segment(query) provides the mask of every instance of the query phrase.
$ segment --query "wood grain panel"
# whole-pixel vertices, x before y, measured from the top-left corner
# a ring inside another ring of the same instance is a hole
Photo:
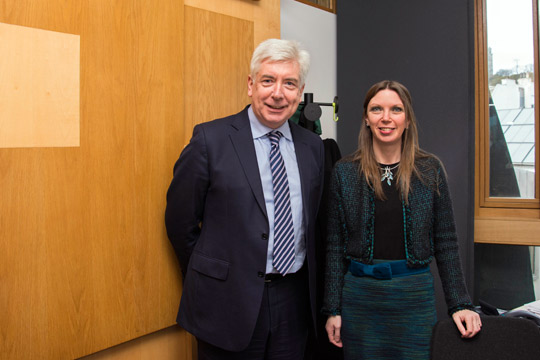
[[[247,95],[247,79],[249,72],[249,65],[254,47],[253,36],[253,22],[192,7],[185,6],[185,75],[184,79],[185,93],[185,144],[190,140],[192,127],[202,122],[236,113],[245,107],[251,101]]]
[[[0,62],[0,147],[52,147],[79,146],[79,70],[80,36],[0,23]]]
[[[194,355],[190,346],[184,346],[189,340],[189,334],[178,326],[174,326],[169,328],[156,332],[100,352],[85,357],[80,360],[148,360],[152,359],[167,360],[190,359],[195,359]]]
[[[254,45],[267,37],[279,37],[279,0],[255,2],[232,0],[206,1],[217,14],[199,13],[190,23],[190,32],[184,31],[184,7],[182,1],[170,0],[143,1],[135,0],[5,0],[0,2],[0,23],[78,35],[80,40],[80,148],[0,148],[0,313],[0,354],[2,359],[74,359],[138,338],[133,343],[138,350],[124,358],[165,358],[192,359],[195,353],[192,336],[179,329],[155,342],[144,335],[172,326],[182,290],[179,269],[165,234],[163,219],[166,190],[172,176],[172,167],[195,123],[240,110],[248,102],[246,87],[249,58]],[[164,350],[155,356],[156,345]],[[189,70],[184,63],[184,59],[191,61]],[[184,100],[184,88],[191,94]],[[216,28],[229,34],[216,34]],[[210,25],[202,32],[200,25]],[[184,119],[184,109],[191,119]],[[184,58],[184,47],[190,51]],[[196,114],[190,110],[203,108]]]
[[[475,243],[509,244],[518,245],[522,245],[539,246],[540,220],[507,218],[509,219],[497,218],[475,218]]]
[[[249,21],[254,22],[254,46],[269,38],[280,38],[280,0],[247,1],[245,0],[231,0],[227,1],[221,0],[184,0],[185,5]]]
[[[183,134],[183,88],[182,77],[183,3],[171,0],[145,2],[130,0],[115,1],[5,0],[0,5],[0,22],[81,35],[81,109],[80,148],[24,149],[0,149],[0,187],[2,191],[0,210],[0,352],[5,359],[70,359],[89,354],[172,325],[176,315],[181,283],[177,264],[165,234],[163,219],[166,191]],[[185,341],[182,346],[191,347],[190,336]]]

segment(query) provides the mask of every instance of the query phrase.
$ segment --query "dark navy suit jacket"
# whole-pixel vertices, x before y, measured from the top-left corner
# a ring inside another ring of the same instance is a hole
[[[263,292],[268,243],[269,225],[253,139],[246,107],[239,114],[197,125],[194,129],[191,141],[182,152],[174,168],[174,176],[167,194],[166,225],[168,235],[179,261],[184,277],[183,291],[177,321],[185,329],[201,340],[230,351],[240,351],[247,347],[252,335],[260,309]],[[306,245],[306,264],[308,270],[311,308],[314,324],[316,311],[315,302],[315,222],[321,196],[324,172],[324,145],[317,135],[289,121],[295,148],[301,181]]]

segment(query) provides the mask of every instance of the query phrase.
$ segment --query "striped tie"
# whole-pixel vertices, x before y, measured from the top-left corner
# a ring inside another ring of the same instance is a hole
[[[267,133],[271,143],[270,163],[273,181],[274,199],[274,236],[273,259],[273,266],[284,276],[294,263],[295,257],[295,252],[294,231],[291,208],[288,180],[283,158],[280,151],[279,144],[280,137],[284,135],[278,131]]]

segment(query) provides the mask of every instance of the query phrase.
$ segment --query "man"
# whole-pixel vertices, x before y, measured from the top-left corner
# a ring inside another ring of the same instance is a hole
[[[197,338],[199,359],[302,359],[309,329],[315,318],[315,242],[314,225],[322,191],[324,152],[322,142],[318,136],[289,121],[299,105],[309,65],[309,54],[293,41],[270,39],[260,44],[254,52],[248,82],[248,93],[252,103],[238,114],[197,125],[190,142],[183,151],[174,168],[174,177],[167,194],[166,224],[169,237],[180,263],[184,277],[183,292],[177,322]]]

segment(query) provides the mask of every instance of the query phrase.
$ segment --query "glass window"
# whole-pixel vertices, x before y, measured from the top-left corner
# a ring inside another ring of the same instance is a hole
[[[538,145],[540,141],[539,78],[539,0],[475,0],[475,111],[476,117],[475,132],[475,242],[522,245],[540,245],[540,167],[540,149]]]
[[[503,310],[508,310],[536,300],[540,300],[540,190],[539,167],[540,149],[537,145],[540,140],[539,127],[538,95],[539,75],[538,10],[540,0],[475,0],[475,23],[476,27],[475,56],[476,117],[475,180],[474,266],[475,278],[474,304],[481,300]]]
[[[488,96],[490,100],[489,119],[489,156],[490,160],[489,183],[489,197],[497,198],[504,197],[528,199],[535,199],[535,90],[533,24],[533,4],[531,0],[515,0],[511,2],[504,0],[485,0],[486,20]]]

